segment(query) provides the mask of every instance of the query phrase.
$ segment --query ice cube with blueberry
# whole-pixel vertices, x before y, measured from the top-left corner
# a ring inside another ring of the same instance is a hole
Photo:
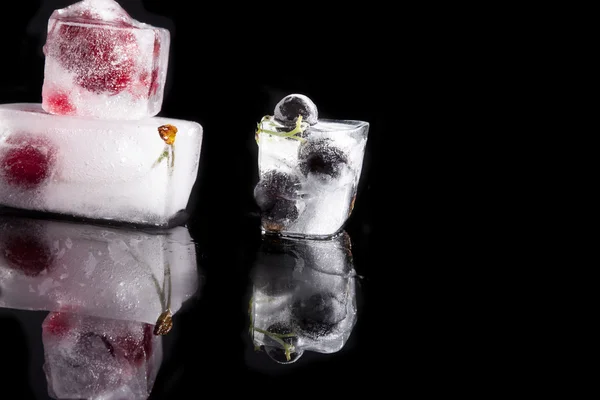
[[[114,0],[83,0],[64,8],[55,10],[49,18],[47,39],[43,49],[45,57],[44,76],[42,92],[42,105],[44,110],[53,114],[93,117],[105,119],[137,119],[158,115],[162,106],[169,58],[170,34],[167,29],[152,26],[134,19]]]
[[[137,322],[106,319],[63,312],[51,312],[45,319],[42,325],[42,340],[44,352],[44,363],[43,367],[46,377],[49,395],[56,399],[115,399],[144,400],[148,398],[151,392],[163,359],[161,336],[153,335],[153,325]]]
[[[134,230],[68,222],[0,215],[0,307],[26,310],[67,311],[95,317],[143,322],[156,325],[165,324],[163,334],[170,323],[169,319],[181,308],[183,303],[198,293],[199,279],[196,258],[196,248],[187,228],[182,226],[162,231]]]
[[[175,218],[184,214],[197,177],[203,134],[202,126],[195,122],[168,118],[150,117],[134,121],[121,121],[71,116],[56,116],[45,113],[38,103],[0,104],[0,205],[22,209],[63,214],[91,219],[113,220],[146,225],[167,226]]]
[[[252,291],[249,310],[250,314],[250,333],[255,347],[263,349],[274,361],[284,364],[295,362],[306,351],[330,354],[340,351],[345,345],[355,325],[357,316],[355,272],[352,259],[350,237],[346,232],[331,240],[322,241],[264,235],[252,272]]]
[[[362,169],[369,127],[369,123],[365,121],[325,119],[319,118],[317,106],[310,98],[301,94],[289,94],[276,105],[273,116],[267,115],[259,122],[256,132],[256,138],[259,148],[259,180],[254,189],[254,196],[261,213],[261,224],[263,232],[300,237],[327,238],[341,232],[353,209]]]

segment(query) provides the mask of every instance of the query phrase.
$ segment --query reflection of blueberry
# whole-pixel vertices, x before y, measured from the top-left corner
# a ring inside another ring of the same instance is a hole
[[[275,224],[283,224],[297,219],[300,214],[296,205],[296,200],[299,196],[298,191],[300,187],[300,180],[296,176],[273,170],[266,173],[255,187],[254,196],[257,204],[261,210],[263,216],[268,223]]]
[[[269,296],[281,296],[292,292],[296,289],[297,284],[293,278],[293,272],[298,261],[297,255],[285,246],[279,241],[272,240],[264,243],[256,259],[256,267],[253,278],[253,283],[256,289]]]
[[[302,355],[303,351],[296,351],[290,352],[290,361],[287,360],[285,351],[280,342],[265,334],[264,343],[264,348],[270,358],[279,363],[286,364],[295,362]],[[267,330],[268,332],[281,335],[292,334],[292,330],[290,326],[282,322],[278,322],[271,325]],[[297,346],[297,336],[284,338],[278,338],[288,345]]]
[[[321,176],[327,176],[333,178],[339,178],[344,165],[348,163],[347,157],[342,150],[332,145],[330,139],[318,139],[316,140],[311,140],[300,146],[298,155],[299,161],[299,167],[301,171],[305,176],[311,173]]]
[[[316,106],[312,100],[305,95],[297,94],[290,94],[282,99],[275,107],[274,116],[276,121],[287,126],[291,126],[294,125],[298,116],[302,115],[304,121],[311,125],[317,124],[318,118],[318,111]]]
[[[294,324],[298,331],[310,337],[315,338],[321,337],[332,333],[336,327],[345,317],[345,312],[341,313],[339,311],[340,306],[339,302],[332,293],[320,294],[311,295],[308,299],[302,299],[295,302],[292,307],[292,313],[294,320]]]

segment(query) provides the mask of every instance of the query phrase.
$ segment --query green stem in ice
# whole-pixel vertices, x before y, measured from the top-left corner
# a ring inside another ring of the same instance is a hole
[[[307,129],[308,125],[307,123],[303,123],[303,118],[300,114],[296,120],[296,124],[294,129],[290,131],[286,132],[280,132],[275,130],[262,128],[267,124],[274,128],[279,127],[272,121],[270,116],[263,117],[257,127],[255,138],[258,144],[259,133],[264,133],[276,136],[293,139],[303,142],[307,140],[297,135],[304,133],[303,132]]]
[[[258,328],[254,328],[255,331],[263,334],[270,337],[273,340],[282,346],[284,350],[285,356],[287,361],[291,361],[291,354],[295,352],[295,346],[291,344],[286,343],[282,338],[292,338],[297,336],[294,334],[278,334],[274,333]]]

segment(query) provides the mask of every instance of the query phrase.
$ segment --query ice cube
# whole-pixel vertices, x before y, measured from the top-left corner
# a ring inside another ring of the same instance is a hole
[[[259,147],[259,179],[254,192],[256,201],[261,210],[262,230],[266,232],[298,237],[317,238],[327,238],[341,232],[353,209],[362,168],[369,127],[369,123],[363,121],[319,119],[316,107],[306,96],[293,94],[280,101],[273,116],[265,116],[258,125],[257,140]]]
[[[197,122],[154,117],[133,121],[113,121],[79,117],[53,116],[44,112],[39,104],[0,104],[0,205],[23,209],[57,213],[95,219],[114,220],[149,225],[165,226],[181,211],[186,209],[197,175],[203,135],[202,127]]]
[[[105,319],[68,313],[50,313],[42,324],[42,338],[45,360],[44,367],[50,396],[56,399],[120,399],[142,400],[148,399],[163,358],[161,337],[152,334],[153,325],[136,322]]]
[[[169,57],[170,35],[168,30],[137,21],[131,17],[114,0],[83,0],[62,9],[55,10],[49,19],[47,40],[44,46],[45,64],[42,94],[42,106],[47,112],[60,115],[71,115],[113,119],[139,119],[156,115],[161,111]]]
[[[118,320],[127,320],[156,324],[160,316],[169,309],[172,316],[181,308],[182,304],[197,292],[199,284],[195,246],[186,227],[180,227],[156,233],[46,220],[40,220],[0,215],[0,307],[29,310],[69,311],[87,315]]]
[[[262,347],[272,359],[281,363],[295,362],[305,350],[323,353],[333,353],[342,349],[347,341],[356,322],[356,296],[355,273],[352,260],[349,235],[345,232],[332,240],[322,241],[279,237],[263,236],[252,273],[252,291],[250,309],[250,330],[254,346]]]

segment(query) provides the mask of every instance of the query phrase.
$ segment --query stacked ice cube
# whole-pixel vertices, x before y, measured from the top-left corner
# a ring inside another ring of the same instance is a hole
[[[259,122],[256,137],[259,147],[259,181],[255,188],[254,195],[261,212],[262,232],[307,238],[329,238],[341,231],[353,209],[362,168],[369,124],[363,121],[319,119],[317,106],[305,95],[293,94],[285,97],[275,106],[274,116],[266,116]]]
[[[45,67],[41,104],[0,104],[0,206],[65,214],[88,218],[164,226],[186,207],[197,176],[203,133],[201,126],[196,122],[156,117],[161,109],[167,72],[170,36],[167,30],[136,21],[113,0],[84,0],[53,12],[49,20],[47,41],[44,47]]]

